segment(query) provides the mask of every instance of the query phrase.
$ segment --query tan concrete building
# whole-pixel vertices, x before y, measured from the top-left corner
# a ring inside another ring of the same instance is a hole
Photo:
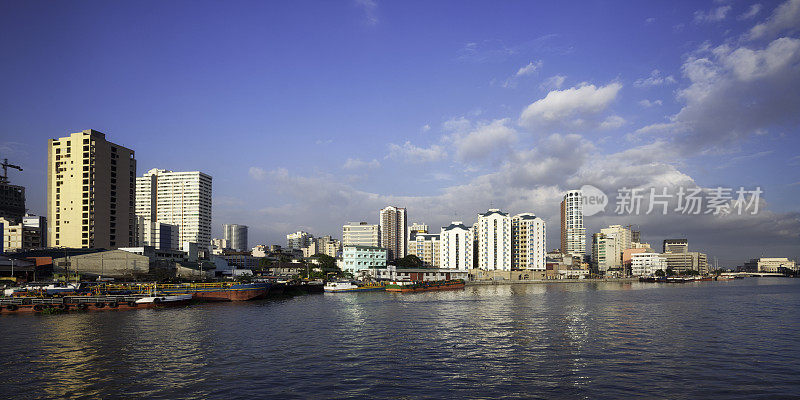
[[[380,243],[380,247],[386,248],[388,251],[389,260],[402,258],[406,256],[408,245],[408,235],[407,212],[406,208],[392,206],[388,206],[380,210],[379,215]]]
[[[48,160],[47,203],[49,227],[48,244],[54,247],[89,248],[112,248],[133,246],[135,239],[135,187],[136,163],[134,151],[106,140],[104,133],[89,129],[60,138],[48,140]]]
[[[343,235],[342,246],[354,245],[378,247],[380,244],[380,234],[379,225],[368,224],[367,222],[350,222],[343,226]]]
[[[546,226],[545,221],[531,213],[521,213],[512,217],[512,269],[522,270],[527,269],[545,271],[546,267]]]
[[[26,226],[22,223],[15,224],[11,221],[5,218],[0,218],[0,225],[2,225],[2,240],[3,244],[0,248],[3,251],[9,251],[42,248],[41,237],[41,232],[40,228]]]
[[[414,239],[409,242],[408,249],[408,254],[417,256],[421,260],[422,260],[425,266],[429,266],[440,267],[440,234],[415,233]]]
[[[684,252],[678,253],[668,252],[662,254],[666,259],[668,268],[680,274],[688,270],[695,270],[702,274],[707,274],[708,270],[707,255],[699,252]]]

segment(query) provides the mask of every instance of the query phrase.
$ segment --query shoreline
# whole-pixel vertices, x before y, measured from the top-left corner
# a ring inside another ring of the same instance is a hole
[[[541,280],[514,280],[484,281],[467,281],[465,286],[502,285],[525,284],[538,284],[561,283],[583,283],[606,282],[638,282],[638,278],[604,278],[602,279],[563,279]]]

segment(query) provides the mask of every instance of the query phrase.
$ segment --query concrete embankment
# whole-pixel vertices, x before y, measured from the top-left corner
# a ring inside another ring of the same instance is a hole
[[[585,283],[608,282],[638,282],[638,278],[607,278],[605,279],[563,279],[541,280],[518,280],[478,281],[470,281],[466,282],[466,286],[477,285],[503,285],[526,284],[541,284],[564,283]]]

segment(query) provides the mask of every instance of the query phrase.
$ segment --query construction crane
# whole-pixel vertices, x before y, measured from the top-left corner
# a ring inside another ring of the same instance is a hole
[[[2,164],[0,164],[2,166],[3,172],[2,176],[0,176],[0,183],[9,183],[8,177],[7,176],[7,172],[8,168],[12,168],[16,169],[20,171],[23,171],[22,167],[18,166],[19,165],[9,164],[7,159],[8,158],[4,159]]]

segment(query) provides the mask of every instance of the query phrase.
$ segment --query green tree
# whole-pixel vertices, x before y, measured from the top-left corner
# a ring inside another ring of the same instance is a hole
[[[661,269],[657,269],[659,270],[656,270],[655,275],[659,277],[664,277],[665,275],[665,271]]]
[[[674,270],[671,268],[667,268],[666,272],[666,276],[674,276],[675,274]]]
[[[423,261],[415,255],[408,255],[404,257],[396,260],[395,261],[395,265],[399,268],[419,268],[423,267]]]

